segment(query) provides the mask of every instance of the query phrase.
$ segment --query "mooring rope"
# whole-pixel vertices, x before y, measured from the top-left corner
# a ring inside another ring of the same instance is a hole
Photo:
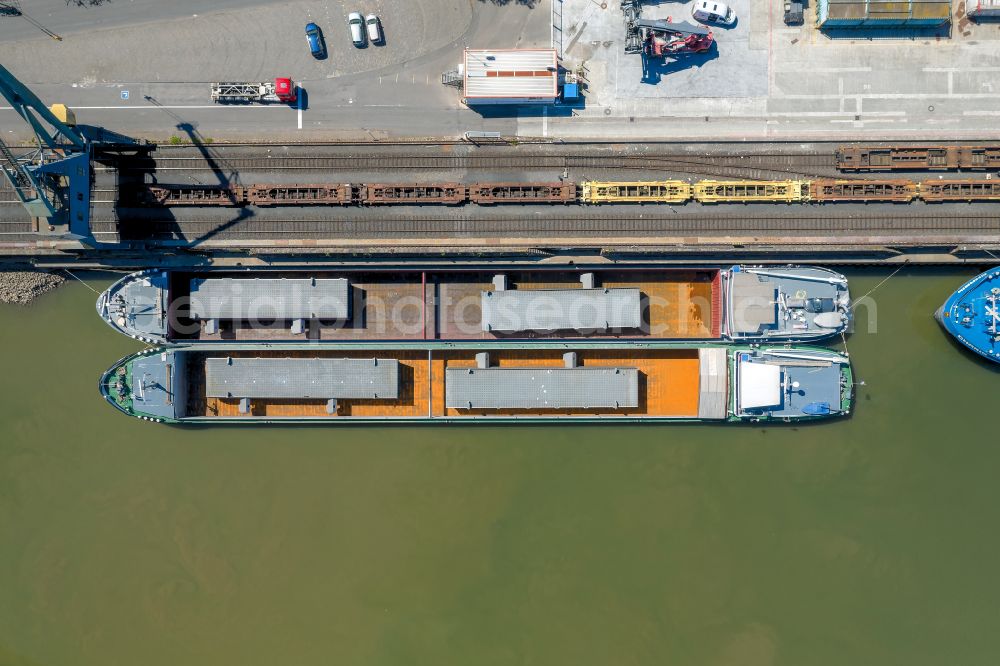
[[[65,272],[85,286],[96,294],[102,293],[98,291],[71,272],[69,269],[63,268],[61,270],[65,271]]]
[[[909,260],[907,260],[888,276],[882,280],[862,296],[853,300],[848,309],[853,309],[856,304],[861,300],[868,297],[893,277],[900,271],[908,265]]]

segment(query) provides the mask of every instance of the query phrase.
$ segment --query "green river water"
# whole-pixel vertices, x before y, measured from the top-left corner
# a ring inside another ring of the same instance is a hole
[[[957,348],[930,316],[952,290],[977,271],[922,269],[901,272],[873,292],[878,314],[862,309],[848,345],[862,386],[853,418],[803,427],[677,426],[174,428],[130,420],[103,403],[95,386],[102,370],[139,346],[101,323],[94,311],[95,295],[80,283],[69,283],[27,308],[0,305],[0,664],[24,666],[362,664],[555,665],[985,665],[1000,662],[998,370]],[[875,287],[888,271],[849,271],[855,296]],[[100,290],[111,282],[107,274],[83,277]]]

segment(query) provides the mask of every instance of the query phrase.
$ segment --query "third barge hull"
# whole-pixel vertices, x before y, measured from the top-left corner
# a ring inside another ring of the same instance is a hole
[[[275,342],[329,342],[598,339],[747,342],[810,342],[842,334],[849,324],[849,294],[845,277],[823,267],[732,267],[728,268],[650,269],[420,270],[397,268],[361,270],[145,271],[127,276],[102,293],[96,304],[101,317],[116,330],[151,344]]]

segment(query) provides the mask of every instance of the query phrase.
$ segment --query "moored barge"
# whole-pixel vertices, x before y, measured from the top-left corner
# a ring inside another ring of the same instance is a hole
[[[149,349],[122,359],[102,376],[99,387],[103,397],[120,412],[152,422],[191,424],[240,423],[476,422],[516,422],[801,421],[849,414],[853,399],[852,370],[847,356],[827,349],[808,347],[576,341],[523,343],[411,343],[347,345],[318,344],[308,348],[293,344],[196,344]]]
[[[850,323],[850,299],[846,277],[827,268],[800,266],[734,266],[727,268],[615,268],[572,269],[512,268],[485,270],[388,268],[357,270],[147,270],[124,277],[101,294],[96,304],[100,316],[116,330],[151,344],[259,342],[327,342],[598,339],[745,342],[810,342],[842,334]]]

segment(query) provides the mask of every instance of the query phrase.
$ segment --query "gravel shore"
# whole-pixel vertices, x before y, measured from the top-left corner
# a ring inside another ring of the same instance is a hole
[[[62,276],[40,271],[0,271],[0,303],[26,304],[31,302],[34,298],[59,286],[66,280]]]

